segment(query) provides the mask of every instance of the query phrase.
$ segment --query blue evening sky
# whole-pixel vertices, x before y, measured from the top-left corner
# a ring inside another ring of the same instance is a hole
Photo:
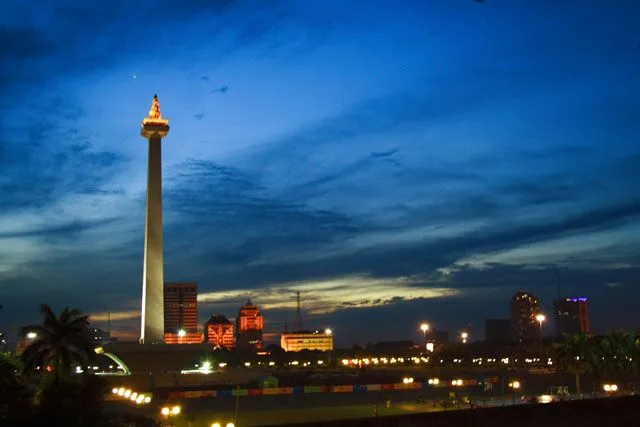
[[[510,294],[522,289],[538,294],[548,315],[557,292],[557,271],[564,295],[589,297],[592,328],[597,331],[638,327],[640,253],[640,3],[636,0],[550,0],[280,1],[182,0],[89,2],[76,0],[29,2],[10,0],[0,4],[0,305],[0,328],[13,333],[19,325],[36,320],[38,303],[78,306],[103,327],[110,311],[113,331],[124,339],[137,337],[141,288],[147,142],[139,136],[139,127],[155,92],[172,128],[164,146],[165,279],[199,283],[201,318],[215,312],[233,316],[248,295],[264,310],[267,332],[274,334],[295,317],[295,290],[301,290],[306,327],[333,327],[339,344],[419,337],[417,326],[423,320],[453,333],[471,324],[472,335],[482,337],[485,317],[507,317]]]

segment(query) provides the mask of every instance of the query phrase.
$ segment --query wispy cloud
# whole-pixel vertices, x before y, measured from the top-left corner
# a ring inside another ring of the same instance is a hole
[[[249,295],[263,308],[267,310],[296,309],[295,292],[300,291],[304,302],[304,311],[312,315],[325,314],[348,308],[365,308],[381,306],[407,300],[446,297],[454,296],[459,292],[454,289],[443,287],[419,287],[415,284],[425,283],[418,278],[406,277],[400,277],[392,279],[383,279],[361,276],[349,276],[327,280],[294,282],[272,287],[247,289],[237,289],[228,291],[208,292],[199,294],[198,299],[203,305],[211,305],[223,303],[227,305],[238,304]]]
[[[117,322],[125,320],[134,320],[139,319],[141,315],[140,310],[130,310],[127,311],[101,312],[89,313],[91,323],[92,322],[105,322],[110,321]]]

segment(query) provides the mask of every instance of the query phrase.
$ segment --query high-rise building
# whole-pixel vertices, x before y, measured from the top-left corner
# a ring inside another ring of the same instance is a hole
[[[321,351],[330,351],[334,349],[333,335],[330,329],[323,332],[319,331],[309,332],[311,331],[304,331],[289,333],[283,333],[281,336],[281,347],[286,351],[316,350]]]
[[[511,323],[509,319],[485,319],[485,340],[492,342],[500,342],[505,343],[511,341]]]
[[[590,332],[587,308],[587,298],[582,297],[576,298],[560,298],[554,302],[554,313],[556,328],[556,335],[560,337],[566,334],[570,334],[582,332],[586,333]]]
[[[161,141],[169,132],[168,120],[162,118],[157,95],[153,99],[149,115],[143,119],[142,124],[141,135],[148,140],[148,164],[144,253],[143,268],[141,327],[140,343],[159,343],[163,341],[163,248],[162,207]]]
[[[193,344],[202,342],[202,336],[198,333],[197,294],[197,283],[166,283],[164,286],[164,342],[167,344]]]
[[[241,349],[257,349],[262,347],[263,318],[260,314],[258,307],[252,304],[250,298],[247,303],[242,306],[239,311],[236,320],[236,348]]]
[[[205,342],[216,348],[232,349],[234,346],[234,324],[222,315],[217,314],[212,316],[204,325],[204,332]]]
[[[91,326],[88,329],[89,337],[93,344],[98,345],[102,345],[107,344],[116,340],[111,337],[110,332],[102,330],[102,329]]]
[[[536,315],[540,314],[540,304],[538,298],[533,294],[526,292],[518,292],[512,296],[510,305],[511,321],[511,337],[514,342],[526,342],[535,341],[540,339],[540,324],[536,319]]]

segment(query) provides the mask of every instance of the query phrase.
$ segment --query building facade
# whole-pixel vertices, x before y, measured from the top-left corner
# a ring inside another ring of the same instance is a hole
[[[250,298],[247,303],[240,308],[236,321],[236,348],[241,349],[258,349],[262,347],[263,319],[257,306],[252,304]]]
[[[223,315],[212,315],[210,319],[204,324],[204,338],[206,343],[217,349],[233,349],[235,344],[234,335],[234,324]]]
[[[506,343],[511,341],[511,323],[509,319],[485,319],[485,341]]]
[[[531,293],[525,292],[518,292],[512,296],[510,307],[511,339],[515,342],[530,342],[539,340],[541,335],[540,330],[540,325],[535,317],[540,313],[540,304],[538,298]]]
[[[281,347],[286,351],[318,350],[319,351],[329,351],[333,350],[334,346],[333,334],[329,331],[322,332],[318,331],[313,332],[307,331],[299,331],[301,332],[285,333],[281,334]]]
[[[587,306],[587,298],[583,297],[577,298],[563,298],[559,299],[554,302],[554,313],[556,329],[556,336],[560,337],[566,334],[583,333],[590,333]]]
[[[167,344],[190,344],[202,342],[202,336],[198,332],[197,315],[197,296],[198,292],[196,283],[165,283],[164,288],[164,342]]]
[[[101,345],[108,344],[117,340],[114,339],[116,338],[112,338],[109,331],[107,331],[91,326],[88,329],[89,337],[93,343],[98,346]]]

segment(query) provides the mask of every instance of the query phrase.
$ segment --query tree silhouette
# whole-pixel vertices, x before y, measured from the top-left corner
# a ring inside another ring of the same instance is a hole
[[[576,393],[581,394],[580,376],[591,373],[593,368],[594,352],[592,341],[586,334],[580,333],[567,335],[564,341],[555,344],[554,348],[556,355],[556,362],[560,371],[567,372],[575,376]]]
[[[26,417],[31,407],[33,393],[25,379],[20,376],[20,362],[10,354],[0,352],[0,391],[0,425],[18,425],[25,422]]]
[[[43,304],[39,308],[42,316],[42,323],[29,325],[21,329],[21,335],[28,338],[30,333],[36,336],[31,338],[32,342],[21,355],[24,372],[31,373],[37,367],[51,366],[54,382],[59,383],[61,378],[67,378],[71,372],[72,367],[77,363],[83,366],[95,359],[95,353],[88,332],[88,316],[83,314],[77,309],[70,309],[66,307],[57,317],[49,305]]]

